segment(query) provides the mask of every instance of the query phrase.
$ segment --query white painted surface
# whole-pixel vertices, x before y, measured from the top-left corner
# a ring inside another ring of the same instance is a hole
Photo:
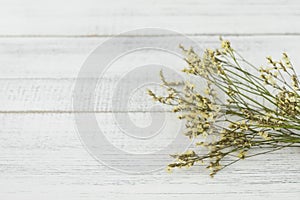
[[[67,36],[74,35],[79,36],[92,35],[108,35],[115,34],[136,28],[149,27],[157,27],[173,29],[188,34],[251,34],[255,33],[264,34],[270,34],[299,33],[300,27],[300,18],[299,14],[300,4],[298,0],[280,0],[275,2],[268,0],[252,0],[248,1],[232,0],[211,1],[203,0],[149,0],[145,1],[135,0],[119,1],[121,0],[112,0],[108,1],[102,0],[68,0],[64,1],[56,0],[49,1],[45,0],[1,0],[2,4],[0,8],[0,29],[1,35],[36,35],[40,36],[55,35]]]
[[[72,93],[77,75],[83,62],[94,48],[107,39],[106,35],[112,35],[135,28],[150,27],[170,28],[190,35],[204,47],[216,47],[218,40],[217,34],[226,35],[243,55],[257,65],[265,63],[264,56],[271,55],[276,59],[283,50],[290,54],[298,71],[300,71],[299,43],[300,2],[285,0],[275,1],[208,1],[182,0],[140,1],[135,0],[123,1],[70,1],[0,0],[0,166],[0,199],[156,199],[300,199],[300,149],[287,149],[265,156],[261,156],[240,162],[217,175],[214,179],[209,178],[206,171],[197,167],[190,170],[178,170],[170,175],[163,170],[151,174],[131,175],[115,171],[93,159],[83,147],[77,134],[72,107]],[[182,64],[167,55],[156,52],[139,52],[115,63],[115,68],[108,73],[97,91],[95,108],[99,125],[105,130],[105,134],[111,143],[121,149],[133,152],[156,151],[172,140],[171,129],[178,122],[171,118],[166,118],[169,125],[159,137],[143,142],[121,134],[117,126],[113,123],[111,97],[115,84],[126,70],[126,66],[132,66],[159,61],[166,65],[176,66]],[[152,113],[154,117],[158,114],[149,112],[153,103],[142,92],[135,94],[128,107],[117,107],[118,114],[129,114],[133,121],[142,126],[150,122]],[[143,74],[123,84],[134,85],[139,81],[158,74]],[[120,162],[118,155],[112,155],[116,166],[133,164],[129,162]],[[130,36],[126,42],[134,42],[137,37],[143,38],[147,45],[147,36]],[[120,99],[132,91],[117,91]],[[163,43],[168,36],[156,36]],[[153,165],[163,162],[154,158]],[[112,51],[117,44],[106,51]],[[170,158],[166,155],[165,163]]]

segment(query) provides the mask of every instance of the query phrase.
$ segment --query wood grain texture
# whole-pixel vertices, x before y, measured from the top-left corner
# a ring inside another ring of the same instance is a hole
[[[185,64],[181,59],[160,51],[139,51],[119,59],[106,71],[103,77],[94,77],[93,73],[87,74],[85,79],[77,80],[76,78],[82,65],[92,49],[96,48],[98,44],[102,42],[102,39],[62,39],[58,40],[54,39],[33,39],[23,38],[18,40],[10,39],[0,39],[0,51],[2,55],[0,58],[0,90],[2,95],[0,97],[0,112],[73,112],[72,99],[74,87],[76,81],[89,85],[95,78],[99,79],[95,93],[95,102],[90,104],[82,105],[82,109],[77,111],[87,111],[110,112],[114,110],[122,112],[127,111],[150,111],[154,104],[146,93],[146,88],[156,89],[160,88],[151,83],[152,77],[158,77],[160,68],[155,71],[139,73],[133,73],[132,77],[127,79],[122,76],[127,73],[146,64],[159,63],[164,66],[170,66],[170,68],[179,73]],[[260,37],[229,37],[233,44],[238,50],[246,58],[258,66],[266,64],[265,56],[270,55],[276,58],[281,58],[281,54],[284,50],[290,55],[298,73],[300,68],[296,66],[300,65],[299,48],[296,44],[300,41],[300,36],[270,37]],[[217,47],[219,42],[217,37],[195,37],[191,39],[195,39],[203,48],[208,47]],[[117,98],[122,99],[127,96],[132,96],[127,105],[120,103],[112,103],[113,94]],[[107,55],[117,46],[122,44],[116,44],[107,49]],[[135,43],[135,38],[129,38],[125,40],[128,43]],[[166,42],[164,37],[158,37],[158,41],[162,43]],[[123,87],[117,88],[118,81],[122,81]],[[146,47],[147,45],[147,38],[143,38]],[[141,88],[141,83],[146,85]],[[156,84],[160,84],[159,80]],[[201,88],[201,84],[197,86]]]
[[[32,37],[39,36],[62,36],[66,37],[73,36],[98,36],[118,34],[127,30],[146,27],[157,27],[171,29],[187,34],[218,34],[264,34],[300,34],[300,10],[300,3],[296,0],[280,0],[275,2],[271,0],[252,0],[248,1],[230,0],[213,1],[201,0],[150,0],[146,1],[132,0],[123,1],[115,0],[108,1],[102,0],[71,0],[61,1],[57,0],[49,1],[25,0],[21,1],[17,0],[2,0],[0,10],[0,35],[5,36],[28,36]]]
[[[125,174],[114,170],[94,160],[83,147],[77,134],[74,113],[82,115],[90,111],[90,104],[80,110],[73,110],[72,103],[72,94],[77,74],[84,60],[92,49],[96,47],[102,40],[89,38],[65,39],[34,39],[22,38],[16,39],[1,38],[1,69],[2,73],[0,81],[1,102],[0,109],[1,176],[0,183],[2,187],[0,194],[2,198],[16,199],[51,198],[64,199],[68,198],[77,199],[130,199],[134,198],[145,199],[187,198],[240,199],[297,199],[300,193],[299,188],[299,149],[288,149],[276,152],[266,156],[260,156],[241,162],[222,172],[214,179],[209,178],[206,171],[198,167],[191,170],[180,170],[170,175],[163,170],[149,174],[139,175]],[[140,52],[117,62],[112,70],[103,78],[96,92],[95,108],[99,125],[110,142],[118,148],[126,151],[138,153],[146,152],[153,152],[163,148],[173,140],[171,128],[180,121],[166,117],[168,126],[156,137],[143,141],[129,137],[121,132],[118,124],[114,123],[112,110],[124,115],[129,114],[130,120],[138,126],[147,126],[151,121],[151,117],[158,118],[162,114],[151,111],[153,103],[144,92],[144,88],[140,88],[139,92],[135,94],[127,106],[117,104],[113,105],[110,101],[114,92],[118,93],[120,100],[133,91],[114,90],[114,85],[126,71],[123,66],[139,66],[143,62],[152,63],[164,59],[166,55],[159,52],[149,52],[154,57],[150,58],[148,52]],[[293,45],[299,41],[299,36],[271,37],[260,37],[233,37],[229,38],[243,54],[256,64],[265,62],[261,55],[270,55],[279,56],[282,50],[290,52],[295,64],[300,63],[298,52],[298,47]],[[137,87],[140,79],[144,80],[157,74],[145,74],[136,74],[134,79],[124,80],[125,88]],[[195,37],[204,46],[218,46],[217,37]],[[120,167],[133,164],[129,161],[125,163],[118,154],[112,154],[110,158],[114,161],[111,167]],[[163,162],[167,163],[169,157],[166,152],[164,160],[157,160],[157,155],[153,157],[152,164],[160,168]],[[163,64],[167,65],[174,62],[168,57]],[[87,76],[83,81],[88,83],[92,79]],[[179,148],[172,148],[169,153],[177,152]],[[150,130],[146,128],[144,134],[151,134]],[[159,108],[158,111],[162,111],[167,108]],[[134,42],[134,38],[127,41]]]
[[[278,59],[282,51],[288,51],[297,69],[300,73],[300,61],[298,44],[300,40],[300,2],[296,0],[252,0],[248,1],[232,0],[211,1],[197,0],[150,0],[146,1],[130,0],[124,1],[84,0],[49,1],[25,0],[0,0],[0,199],[59,199],[150,199],[252,199],[287,199],[295,200],[300,198],[300,162],[299,149],[294,148],[275,152],[265,156],[258,156],[238,163],[220,173],[213,179],[208,176],[208,172],[200,167],[178,170],[174,174],[169,174],[162,170],[147,174],[138,175],[118,172],[110,167],[121,168],[125,166],[136,167],[131,160],[126,160],[119,154],[109,152],[111,145],[103,146],[108,150],[102,153],[111,158],[109,167],[95,160],[88,152],[82,143],[78,134],[75,119],[77,115],[86,116],[91,112],[96,112],[96,119],[107,140],[117,148],[132,153],[153,153],[153,159],[145,160],[146,164],[159,168],[170,162],[168,154],[178,152],[180,147],[174,146],[168,151],[156,156],[154,152],[164,149],[180,134],[179,121],[164,107],[152,107],[155,105],[145,93],[147,86],[157,89],[157,85],[142,85],[159,73],[140,73],[123,80],[124,75],[136,67],[146,64],[161,64],[177,71],[185,65],[181,60],[162,51],[139,51],[118,59],[100,80],[95,92],[95,102],[85,102],[80,109],[73,109],[72,98],[78,72],[92,50],[112,36],[128,30],[147,27],[157,27],[170,29],[186,34],[199,43],[200,47],[218,47],[218,35],[224,35],[249,60],[258,66],[265,63],[264,56],[270,55]],[[156,38],[158,43],[168,45],[170,40],[178,40],[176,35],[124,35],[124,43],[114,43],[106,50],[108,55],[121,45],[133,44],[138,41],[147,46],[152,42],[147,38]],[[157,134],[147,140],[136,138],[153,134],[150,125],[153,120],[164,121],[164,126]],[[145,128],[141,133],[138,128],[128,136],[121,127],[129,121],[139,128]],[[96,77],[91,73],[87,73],[82,82],[88,84]],[[113,93],[118,101],[112,103]],[[123,87],[115,88],[119,82]],[[117,114],[120,120],[116,121]]]
[[[111,38],[107,37],[105,38],[0,38],[0,69],[1,71],[0,78],[4,79],[11,78],[15,79],[19,78],[24,79],[51,78],[53,79],[70,78],[76,78],[83,64],[93,50],[100,46],[105,41]],[[300,63],[299,52],[299,48],[297,44],[300,40],[300,36],[245,36],[241,37],[229,36],[224,37],[230,40],[235,48],[247,59],[258,66],[266,64],[266,56],[271,56],[280,59],[282,52],[286,52],[290,55],[292,60],[296,65],[296,69],[300,69],[297,65]],[[181,68],[186,64],[179,59],[160,51],[148,51],[144,50],[127,55],[120,59],[112,66],[108,76],[119,76],[127,70],[145,64],[158,63],[176,69]],[[205,48],[209,48],[220,47],[218,36],[199,36],[197,37],[189,37],[197,42],[200,47]],[[122,44],[114,42],[107,50],[105,54],[109,55],[111,51],[115,51],[119,45],[130,45],[138,41],[144,43],[146,47],[152,40],[146,37],[125,37]],[[168,40],[164,37],[155,37],[157,42],[168,46]],[[174,50],[181,41],[176,37],[169,37],[173,40],[178,41]],[[89,74],[85,77],[89,78],[93,76]]]
[[[136,198],[140,199],[197,198],[230,199],[234,198],[243,199],[280,199],[284,198],[295,199],[299,197],[299,173],[300,168],[299,149],[287,149],[265,156],[258,156],[238,163],[230,168],[223,171],[213,179],[209,178],[206,171],[196,167],[189,170],[181,169],[172,174],[168,174],[163,170],[149,174],[135,175],[118,172],[103,165],[94,160],[86,151],[81,144],[76,134],[73,116],[72,114],[30,114],[24,115],[6,114],[0,116],[1,122],[0,126],[1,156],[0,162],[1,170],[1,177],[0,181],[1,189],[0,195],[1,199],[25,199],[50,198],[64,199],[68,198],[79,199],[95,199],[99,198],[110,199],[127,199]],[[111,126],[109,114],[99,114],[99,122],[102,128],[107,129],[106,136],[111,138],[114,144],[119,148],[138,152],[142,151],[136,140],[126,140],[118,134],[117,127]],[[115,166],[127,164],[133,164],[129,161],[117,161],[121,159],[119,155],[111,155],[112,159],[116,159]],[[154,149],[162,148],[170,138],[163,137]],[[150,140],[147,146],[151,147]],[[140,122],[144,120],[139,116]],[[156,163],[154,158],[152,163]]]

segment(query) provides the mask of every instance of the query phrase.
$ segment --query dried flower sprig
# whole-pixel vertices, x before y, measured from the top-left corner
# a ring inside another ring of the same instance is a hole
[[[162,84],[169,94],[165,96],[157,96],[153,91],[148,90],[149,95],[156,101],[173,107],[173,112],[180,113],[179,119],[185,120],[186,126],[185,135],[195,140],[195,145],[200,148],[171,156],[177,160],[167,166],[170,172],[173,168],[190,167],[200,162],[205,164],[211,171],[210,175],[213,176],[219,171],[242,159],[275,151],[287,147],[300,147],[300,93],[298,76],[287,54],[283,53],[282,59],[277,61],[267,56],[268,65],[259,68],[253,65],[241,56],[231,45],[229,41],[221,39],[221,47],[215,50],[207,49],[201,57],[191,48],[187,50],[180,46],[185,56],[185,60],[188,66],[182,71],[190,75],[204,79],[206,83],[205,91],[198,91],[195,85],[187,81],[183,82],[168,82],[161,71]]]

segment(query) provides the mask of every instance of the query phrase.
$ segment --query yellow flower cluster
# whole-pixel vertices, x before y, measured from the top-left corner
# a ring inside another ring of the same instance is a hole
[[[267,56],[268,66],[257,68],[245,59],[233,49],[229,41],[221,39],[221,48],[213,50],[207,48],[201,57],[191,48],[187,50],[181,46],[188,66],[182,71],[192,76],[198,77],[207,82],[204,91],[198,91],[196,86],[190,82],[168,82],[161,71],[160,75],[163,87],[168,91],[166,96],[159,96],[149,89],[148,93],[155,101],[172,106],[174,112],[179,114],[178,119],[185,120],[186,128],[184,134],[190,138],[195,139],[195,150],[172,155],[175,161],[167,166],[167,171],[171,172],[173,168],[191,167],[197,163],[204,163],[209,171],[212,177],[219,171],[241,159],[273,151],[300,143],[300,105],[299,82],[298,77],[287,54],[283,53],[282,60],[276,61]],[[263,152],[251,154],[250,150],[257,148]],[[253,74],[249,69],[255,70]],[[206,153],[200,154],[204,149]],[[196,147],[201,147],[198,152]]]

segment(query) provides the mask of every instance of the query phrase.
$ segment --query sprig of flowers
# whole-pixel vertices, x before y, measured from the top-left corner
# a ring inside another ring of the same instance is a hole
[[[300,93],[298,77],[288,55],[284,52],[281,60],[277,61],[267,56],[268,65],[257,67],[253,65],[240,55],[231,45],[229,41],[221,39],[221,47],[215,50],[206,49],[201,57],[192,48],[186,49],[180,46],[185,56],[185,60],[188,66],[182,71],[188,74],[205,80],[206,88],[200,92],[192,82],[168,82],[161,71],[160,75],[163,87],[167,90],[167,96],[159,96],[149,89],[148,94],[156,101],[173,107],[173,112],[178,113],[178,119],[185,120],[186,128],[184,134],[188,137],[195,140],[195,148],[184,153],[172,155],[177,161],[168,165],[169,172],[174,168],[189,167],[202,162],[211,171],[210,175],[213,176],[219,171],[242,159],[275,151],[287,147],[299,147],[300,141]]]

